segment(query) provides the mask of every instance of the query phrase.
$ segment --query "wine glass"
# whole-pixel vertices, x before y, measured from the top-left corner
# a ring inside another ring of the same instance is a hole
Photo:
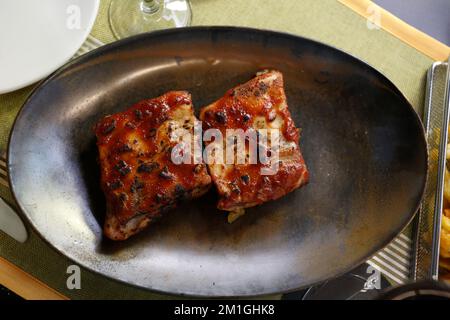
[[[127,37],[137,34],[161,29],[190,26],[192,15],[189,0],[112,0],[109,9],[109,21],[114,35],[117,39],[121,39]]]

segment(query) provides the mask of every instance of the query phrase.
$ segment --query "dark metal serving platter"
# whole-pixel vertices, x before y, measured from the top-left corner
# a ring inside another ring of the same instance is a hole
[[[11,186],[19,206],[37,232],[57,250],[79,264],[108,277],[161,292],[199,296],[245,296],[284,292],[308,286],[351,270],[390,242],[412,219],[420,203],[427,174],[427,148],[420,119],[406,99],[388,79],[368,65],[341,51],[308,39],[275,32],[231,27],[199,27],[149,33],[120,41],[96,50],[68,64],[44,81],[30,96],[17,117],[10,139],[8,159]],[[254,208],[233,224],[228,224],[224,213],[215,209],[216,196],[213,191],[204,197],[184,204],[139,235],[125,242],[115,243],[103,238],[101,231],[105,209],[104,198],[99,187],[99,170],[92,126],[104,115],[120,111],[142,99],[156,96],[170,90],[182,89],[191,91],[196,110],[222,96],[226,90],[251,78],[256,72],[268,68],[280,69],[284,75],[289,106],[296,125],[302,128],[301,147],[310,172],[310,184],[279,200]]]

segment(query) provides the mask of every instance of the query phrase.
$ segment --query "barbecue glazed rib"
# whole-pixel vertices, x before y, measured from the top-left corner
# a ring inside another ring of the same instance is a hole
[[[170,92],[158,98],[143,101],[134,105],[126,111],[105,117],[95,126],[101,171],[101,186],[107,199],[107,209],[104,227],[104,235],[113,240],[124,240],[140,231],[163,213],[176,206],[180,200],[199,197],[209,189],[211,182],[205,164],[175,164],[171,158],[172,149],[181,141],[181,132],[192,132],[195,119],[190,93],[182,92]]]
[[[299,132],[292,119],[287,105],[282,74],[276,71],[262,72],[248,82],[228,91],[224,97],[201,110],[200,118],[203,122],[203,129],[219,128],[225,138],[227,129],[253,129],[259,133],[267,129],[279,129],[279,165],[277,170],[268,175],[261,173],[261,168],[271,166],[260,162],[250,164],[249,162],[238,164],[208,164],[210,174],[218,190],[220,197],[218,204],[218,209],[234,212],[229,218],[230,223],[236,217],[243,213],[243,208],[253,207],[268,201],[277,199],[308,182],[308,172],[299,148]],[[250,159],[254,156],[247,142],[244,150],[246,159]],[[204,142],[208,145],[215,142]],[[223,148],[227,147],[223,143]]]

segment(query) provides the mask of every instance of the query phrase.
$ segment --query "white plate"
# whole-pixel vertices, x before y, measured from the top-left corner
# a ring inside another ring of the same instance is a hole
[[[17,90],[33,83],[47,76],[65,63],[77,52],[89,34],[98,12],[99,0],[0,0],[0,94]]]

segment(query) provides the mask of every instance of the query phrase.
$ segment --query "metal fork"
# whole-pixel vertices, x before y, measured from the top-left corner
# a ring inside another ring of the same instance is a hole
[[[28,236],[26,229],[21,219],[14,210],[10,207],[0,198],[0,229],[6,233],[16,240],[20,242],[25,242]],[[0,156],[0,184],[8,188],[9,186],[7,176],[6,153],[1,151]]]
[[[441,223],[444,199],[444,191],[446,162],[446,158],[450,110],[450,56],[448,62],[435,62],[429,70],[427,80],[426,99],[424,117],[424,121],[429,152],[430,163],[437,163],[433,166],[429,166],[428,178],[422,205],[415,223],[416,235],[416,245],[414,257],[414,280],[438,280],[439,272],[439,256]]]
[[[74,55],[72,59],[74,59],[86,53],[99,47],[104,45],[104,43],[90,35],[88,37],[76,54]]]

